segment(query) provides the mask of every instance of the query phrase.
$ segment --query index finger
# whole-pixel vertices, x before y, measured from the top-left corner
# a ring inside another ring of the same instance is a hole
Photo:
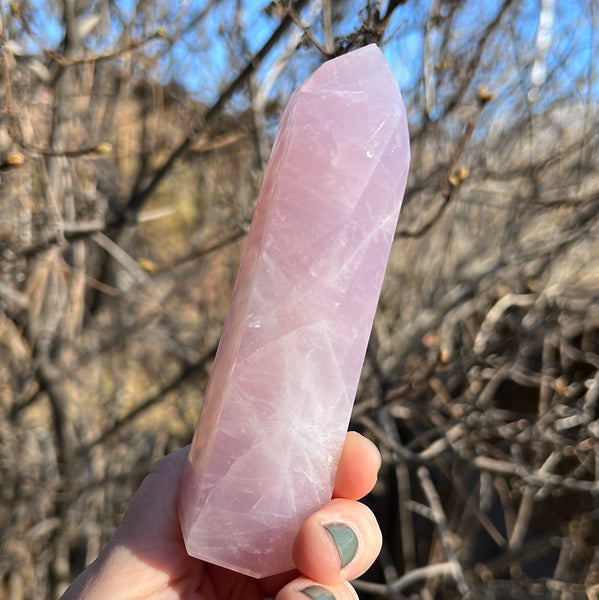
[[[377,475],[381,465],[381,456],[375,444],[357,432],[350,431],[347,435],[336,474],[334,485],[333,497],[354,500],[360,499],[372,490],[377,480]]]

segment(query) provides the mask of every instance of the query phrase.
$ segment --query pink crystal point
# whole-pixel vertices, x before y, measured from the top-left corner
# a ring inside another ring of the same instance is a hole
[[[326,62],[293,94],[282,118],[260,195],[179,494],[179,512],[187,550],[192,556],[259,578],[293,568],[291,545],[303,519],[331,498],[334,475],[347,428],[405,188],[409,163],[409,141],[405,110],[394,76],[378,48],[372,45]]]

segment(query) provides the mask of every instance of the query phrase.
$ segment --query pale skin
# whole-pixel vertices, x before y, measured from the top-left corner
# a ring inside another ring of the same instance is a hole
[[[366,506],[358,501],[373,488],[380,465],[380,456],[374,444],[354,431],[347,435],[335,479],[333,499],[305,520],[294,541],[293,553],[296,570],[275,576],[257,580],[188,556],[184,546],[176,510],[176,492],[189,449],[183,448],[158,461],[143,482],[130,505],[121,524],[98,558],[79,576],[62,596],[61,600],[260,600],[266,598],[281,600],[310,600],[310,596],[301,591],[316,585],[320,592],[327,591],[337,600],[356,600],[357,595],[349,582],[364,573],[374,561],[381,548],[381,534],[374,515]],[[334,540],[323,525],[341,523],[351,528],[358,540],[358,549],[352,560],[344,568]]]

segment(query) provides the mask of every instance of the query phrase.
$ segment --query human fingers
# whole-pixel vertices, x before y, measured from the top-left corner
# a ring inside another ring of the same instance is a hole
[[[322,585],[304,577],[299,577],[291,582],[279,591],[275,600],[358,600],[358,596],[349,582],[345,581],[330,585]]]
[[[293,556],[296,567],[305,577],[320,584],[337,584],[345,580],[351,580],[361,575],[371,566],[381,549],[382,537],[376,518],[370,509],[357,501],[338,498],[332,500],[305,520],[296,537],[293,549]]]
[[[348,432],[340,459],[334,483],[333,497],[354,500],[358,500],[371,491],[376,482],[377,474],[381,464],[380,452],[372,442],[357,432]]]

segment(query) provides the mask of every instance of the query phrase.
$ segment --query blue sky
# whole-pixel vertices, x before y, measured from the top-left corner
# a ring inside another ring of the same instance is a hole
[[[585,87],[589,80],[589,68],[595,68],[591,60],[593,43],[597,46],[597,36],[593,39],[590,15],[590,3],[586,0],[556,1],[551,44],[543,58],[547,69],[547,89],[559,96],[568,95],[586,97],[589,92]],[[537,31],[542,0],[523,0],[513,19],[507,18],[504,28],[491,36],[483,53],[482,70],[484,74],[480,80],[471,82],[473,90],[479,85],[486,85],[500,96],[513,94],[530,85],[530,70],[535,61]],[[404,95],[418,97],[417,86],[421,84],[423,66],[424,30],[430,7],[429,0],[413,0],[395,11],[384,44],[383,50],[393,69]],[[205,33],[211,40],[210,47],[190,61],[188,49],[184,44],[176,52],[178,66],[165,72],[165,76],[174,75],[179,81],[195,90],[200,98],[209,102],[217,97],[219,88],[206,85],[206,81],[229,81],[237,74],[228,61],[227,46],[232,42],[219,32],[217,23],[231,22],[233,3],[222,2],[221,6],[205,24]],[[474,43],[466,33],[480,30],[494,19],[502,0],[470,1],[463,2],[455,17],[453,29],[466,34],[451,41],[454,52],[460,59],[467,59],[473,50]],[[260,47],[277,25],[277,21],[270,18],[261,10],[256,10],[257,2],[245,2],[243,17],[243,43],[238,46],[248,56]],[[301,52],[291,60],[272,91],[283,99],[323,60],[317,50]],[[359,10],[364,0],[352,2],[339,28],[342,34],[352,31],[359,27]],[[267,74],[271,60],[280,54],[276,48],[264,63],[259,73],[259,79]],[[315,35],[323,39],[319,20],[312,24]],[[539,110],[552,98],[541,93]],[[597,98],[597,77],[592,95]]]
[[[157,57],[157,67],[152,75],[163,82],[172,81],[191,90],[196,98],[209,104],[215,101],[224,85],[233,79],[251,55],[259,49],[278,24],[278,19],[270,17],[263,9],[267,1],[241,0],[241,21],[235,22],[236,1],[223,0],[207,11],[206,0],[192,0],[188,3],[154,2],[143,3],[153,14],[153,28],[162,27],[169,35],[183,27],[187,32],[171,46],[157,41],[146,48]],[[554,16],[549,50],[544,57],[548,87],[552,94],[596,102],[598,93],[596,67],[591,59],[599,44],[591,26],[593,0],[556,0],[554,4]],[[530,84],[530,70],[535,60],[537,30],[542,3],[550,0],[524,0],[514,4],[502,30],[489,38],[482,60],[482,79],[472,82],[472,89],[484,84],[509,103]],[[429,15],[430,0],[412,0],[394,12],[383,48],[408,103],[413,102],[416,113],[422,108],[422,73],[425,25]],[[463,61],[468,60],[475,48],[475,40],[467,34],[481,30],[494,19],[503,0],[464,0],[455,14],[453,29],[456,33],[450,44],[451,54]],[[31,53],[56,47],[62,36],[60,17],[46,0],[33,0],[34,9],[30,16],[30,22],[37,39],[24,36],[22,45]],[[121,15],[115,15],[110,23],[101,23],[90,42],[103,52],[117,45],[124,23],[132,22],[133,37],[141,38],[151,33],[134,14],[135,0],[116,0]],[[272,95],[284,101],[294,87],[309,75],[323,58],[313,49],[300,52],[290,60],[272,89]],[[337,30],[342,34],[356,30],[360,23],[360,10],[366,0],[350,0]],[[280,55],[284,40],[268,56],[258,73],[257,83],[267,75],[273,59]],[[451,93],[451,82],[443,81],[444,71],[435,69],[435,77],[439,85],[439,112],[443,107],[443,83]],[[431,36],[433,50],[439,50],[441,35],[433,29]],[[322,28],[318,18],[312,28],[316,37],[322,39]],[[552,98],[541,92],[536,100],[541,106]],[[232,56],[243,57],[235,65]],[[442,1],[442,17],[446,16],[445,5]],[[92,12],[96,3],[89,1]]]

